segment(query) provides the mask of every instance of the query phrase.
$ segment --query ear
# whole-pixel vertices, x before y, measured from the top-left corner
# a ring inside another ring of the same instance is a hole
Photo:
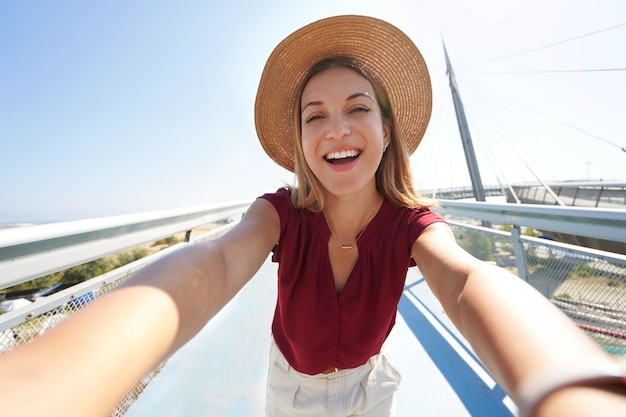
[[[390,123],[385,123],[384,121],[383,126],[383,144],[385,149],[389,146],[390,142],[391,128]]]

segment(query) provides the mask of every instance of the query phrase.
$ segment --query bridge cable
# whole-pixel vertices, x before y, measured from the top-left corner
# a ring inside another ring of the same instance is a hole
[[[505,100],[511,103],[521,107],[552,120],[560,124],[578,132],[598,140],[606,144],[617,148],[626,153],[626,146],[622,146],[598,135],[582,129],[577,127],[558,118],[515,100],[504,96],[500,96]]]
[[[527,112],[529,117],[524,117],[527,123],[533,122],[532,125],[535,125],[534,121],[538,119],[530,114],[530,113],[543,116],[545,118],[558,122],[556,126],[563,125],[568,128],[603,141],[608,143],[611,145],[618,146],[608,141],[607,141],[600,137],[578,128],[561,120],[528,106],[522,104],[508,97],[497,95],[497,96],[506,101],[499,101],[495,107],[504,111],[512,105],[513,105],[519,109],[517,110],[510,109],[512,115],[520,116]],[[486,95],[485,99],[492,100],[496,98],[488,89],[484,92]],[[476,102],[472,107],[477,107],[477,109],[486,101],[482,99]],[[503,135],[498,139],[497,143],[502,143],[503,140],[506,141],[507,135]],[[474,83],[467,79],[468,86],[472,86]],[[540,126],[534,126],[538,129],[545,130]],[[547,127],[554,128],[547,124],[543,123]],[[485,89],[482,86],[480,90]],[[472,97],[471,93],[470,95],[466,97]],[[538,155],[543,156],[543,154]]]
[[[604,68],[596,69],[590,68],[592,69],[583,69],[561,70],[518,70],[520,71],[512,70],[493,70],[473,71],[478,73],[495,74],[533,74],[556,73],[566,73],[589,72],[607,72],[626,71],[626,68]]]
[[[626,23],[623,23],[599,30],[598,30],[582,35],[549,44],[510,55],[495,59],[482,63],[485,64],[496,62],[531,53],[569,42],[603,32],[611,30],[618,28],[622,26],[626,26]]]
[[[503,142],[508,146],[532,175],[554,199],[558,205],[565,206],[565,205],[554,191],[536,172],[525,159],[521,157],[521,152],[515,149],[513,145],[506,139]],[[494,121],[486,123],[492,125],[497,130],[504,133],[504,130],[497,119],[491,119]],[[519,203],[520,201],[512,186],[505,176],[505,180],[511,193],[517,202]],[[485,144],[480,143],[487,153],[492,153],[487,148]],[[501,133],[500,138],[505,138],[508,136]]]
[[[542,115],[554,121],[586,135],[601,141],[611,146],[613,146],[625,152],[626,152],[626,146],[622,147],[619,145],[597,135],[579,128],[566,122],[548,114],[535,109],[531,107],[518,102],[513,101],[518,105],[524,107],[529,110],[533,111]]]

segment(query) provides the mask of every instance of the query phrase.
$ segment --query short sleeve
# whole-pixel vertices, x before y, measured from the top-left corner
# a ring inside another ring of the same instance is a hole
[[[408,237],[407,246],[411,249],[414,243],[424,230],[430,225],[437,222],[446,222],[444,218],[427,207],[414,209],[409,216],[408,223]],[[415,262],[412,258],[411,261],[410,266],[415,266]]]
[[[286,188],[280,188],[274,193],[266,193],[259,197],[266,200],[272,204],[277,211],[280,220],[281,230],[280,236],[284,236],[284,230],[288,222],[292,212],[295,208],[291,202],[291,196],[290,191]],[[281,246],[279,242],[272,250],[272,262],[279,262]]]

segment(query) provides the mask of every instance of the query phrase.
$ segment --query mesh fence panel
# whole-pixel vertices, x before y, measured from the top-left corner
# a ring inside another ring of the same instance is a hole
[[[524,242],[528,271],[528,282],[559,307],[582,328],[586,331],[608,352],[615,355],[626,356],[626,267],[615,262],[571,250],[550,248],[531,242]]]
[[[117,287],[127,280],[131,275],[127,275],[117,280],[103,284],[97,289],[89,292],[79,297],[74,298],[63,304],[55,307],[51,310],[42,314],[32,317],[26,315],[26,320],[19,324],[0,333],[0,352],[10,350],[25,343],[49,330],[92,302],[92,301]],[[158,373],[164,364],[164,362],[157,367],[145,376],[131,389],[110,415],[116,417],[124,415],[130,406],[148,384]]]
[[[523,239],[523,245],[527,271],[527,281],[571,318],[607,352],[626,360],[626,264],[610,260],[611,256],[604,256],[598,251],[591,250],[587,251],[583,248],[571,249],[564,245],[543,244],[535,240]],[[478,228],[468,228],[453,224],[453,229],[458,243],[475,256],[483,260],[493,262],[519,276],[510,235]]]
[[[34,316],[28,313],[21,323],[5,330],[0,330],[0,354],[4,351],[8,351],[29,341],[35,337],[44,333],[86,306],[97,298],[115,289],[132,276],[139,267],[128,270],[115,279],[105,280],[90,288],[90,291],[76,297],[72,297],[67,301],[61,304],[57,304],[47,312]],[[144,376],[126,395],[109,415],[111,417],[120,417],[124,415],[150,382],[155,378],[167,362],[165,360]],[[204,228],[194,229],[190,236],[192,243],[214,239],[222,235],[237,223],[238,219],[234,217],[225,224],[219,227],[211,226]],[[166,251],[154,254],[154,259],[162,256]],[[177,250],[176,246],[169,249]],[[139,263],[145,264],[140,259]]]
[[[593,251],[576,250],[525,240],[523,244],[528,274],[528,282],[548,298],[570,317],[610,354],[626,359],[626,263],[613,262]],[[22,323],[0,332],[0,353],[25,343],[55,326],[94,300],[117,287],[133,274],[128,272],[121,278],[101,283],[99,287],[59,305],[44,313],[33,317],[28,315]],[[458,242],[473,255],[485,261],[493,262],[517,275],[516,261],[510,234],[500,231],[475,227],[467,227],[451,224]],[[143,390],[165,365],[165,360],[140,380],[111,413],[111,417],[120,417],[124,415]],[[223,232],[204,235],[200,240],[208,240],[219,236]]]

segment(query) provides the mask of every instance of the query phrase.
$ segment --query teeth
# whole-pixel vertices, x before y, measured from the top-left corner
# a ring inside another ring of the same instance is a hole
[[[337,152],[333,152],[329,153],[326,157],[327,160],[338,159],[342,159],[350,157],[354,157],[358,155],[360,153],[356,150],[350,150]]]

